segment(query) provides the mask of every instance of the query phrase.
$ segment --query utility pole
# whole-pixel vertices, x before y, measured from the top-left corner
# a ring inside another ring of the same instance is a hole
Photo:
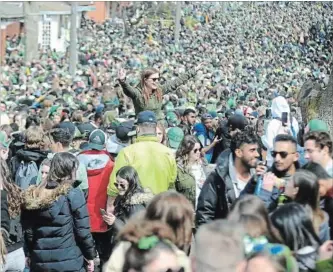
[[[70,28],[71,26],[70,33],[70,59],[69,68],[71,76],[74,77],[76,73],[77,63],[78,58],[77,53],[77,23],[78,13],[77,2],[71,2],[71,23]]]
[[[111,5],[111,17],[113,23],[116,17],[116,14],[118,3],[119,2],[113,1],[111,3],[112,7]]]
[[[25,61],[30,62],[34,59],[38,57],[38,30],[39,20],[40,16],[38,15],[39,13],[38,2],[27,1],[23,2],[24,6],[25,40]]]
[[[181,1],[177,2],[176,10],[175,27],[175,34],[174,38],[176,47],[178,47],[180,34],[180,30],[181,26],[180,22],[181,16]]]

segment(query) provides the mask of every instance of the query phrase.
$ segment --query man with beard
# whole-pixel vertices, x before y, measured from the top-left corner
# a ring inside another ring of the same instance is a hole
[[[239,196],[242,191],[255,172],[255,168],[259,155],[257,150],[258,148],[257,137],[250,131],[238,132],[233,138],[232,137],[230,148],[221,154],[218,160],[216,168],[208,177],[204,184],[198,200],[198,204],[196,214],[196,218],[197,228],[201,225],[217,219],[224,218],[227,216],[230,207]]]
[[[265,202],[270,212],[274,210],[277,207],[279,198],[283,192],[283,189],[285,185],[292,177],[299,167],[299,155],[297,151],[297,142],[291,135],[279,134],[275,138],[271,154],[274,160],[272,168],[266,172],[267,167],[259,163],[256,168],[256,174],[247,185],[242,194],[253,194],[257,185],[258,177],[262,176],[263,180],[262,187],[258,196]]]
[[[193,109],[189,108],[184,111],[182,120],[180,124],[177,126],[180,127],[183,131],[185,136],[188,135],[193,135],[193,127],[196,121],[196,111]]]

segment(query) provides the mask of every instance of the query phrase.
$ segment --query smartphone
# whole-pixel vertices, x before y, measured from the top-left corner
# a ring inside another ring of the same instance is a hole
[[[100,208],[100,212],[102,216],[107,214],[105,210]]]
[[[283,125],[286,125],[288,122],[288,112],[282,112],[282,116],[281,121]]]
[[[271,119],[272,116],[271,109],[266,109],[266,119]]]

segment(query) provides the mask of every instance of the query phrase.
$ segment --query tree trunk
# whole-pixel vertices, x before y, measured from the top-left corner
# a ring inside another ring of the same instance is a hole
[[[312,82],[306,82],[302,87],[298,97],[298,101],[300,101],[300,105],[302,113],[302,118],[305,123],[307,123],[312,119],[317,118],[322,120],[326,122],[329,128],[329,132],[333,140],[333,63],[331,66],[331,73],[328,85],[324,90],[319,84]]]

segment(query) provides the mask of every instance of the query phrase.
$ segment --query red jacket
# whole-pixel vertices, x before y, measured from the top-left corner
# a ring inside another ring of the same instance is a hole
[[[108,230],[108,226],[104,221],[101,214],[100,209],[106,210],[107,200],[107,187],[109,183],[110,176],[113,170],[114,162],[112,158],[107,151],[88,150],[82,152],[77,156],[78,160],[86,166],[88,178],[89,187],[87,204],[90,220],[91,232],[104,232]]]

